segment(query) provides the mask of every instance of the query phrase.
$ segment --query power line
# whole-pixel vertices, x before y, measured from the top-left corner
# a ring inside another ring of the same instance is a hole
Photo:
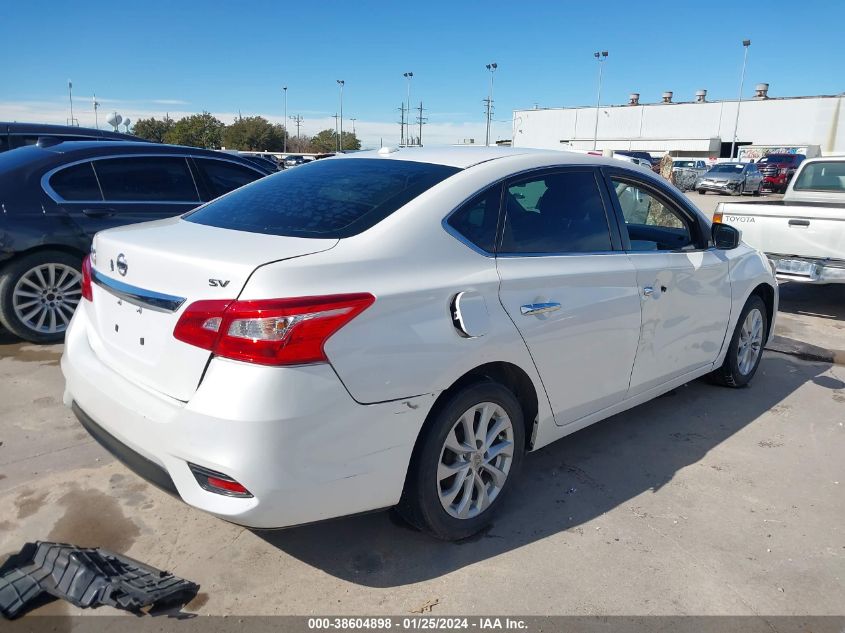
[[[419,132],[417,142],[418,145],[422,146],[422,127],[427,121],[429,117],[423,117],[424,110],[422,101],[420,101],[420,105],[417,109],[419,113],[417,117],[417,122],[419,126]]]

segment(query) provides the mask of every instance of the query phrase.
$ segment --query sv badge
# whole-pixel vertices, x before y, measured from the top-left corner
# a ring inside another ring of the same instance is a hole
[[[230,280],[208,279],[209,286],[214,287],[226,287],[230,282]]]

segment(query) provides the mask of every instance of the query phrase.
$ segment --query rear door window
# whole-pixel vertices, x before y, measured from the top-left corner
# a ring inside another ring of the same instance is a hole
[[[253,169],[228,161],[200,158],[194,158],[195,162],[201,170],[206,179],[212,199],[218,197],[260,178],[264,175]]]
[[[456,167],[393,159],[343,158],[321,160],[263,178],[224,197],[215,200],[183,217],[188,221],[222,228],[276,235],[329,238],[347,237],[367,230],[421,194],[458,171]]]
[[[533,177],[511,185],[504,192],[506,216],[500,252],[508,254],[547,254],[604,252],[612,250],[612,246],[606,212],[595,174],[593,170],[573,170]]]
[[[494,251],[501,197],[502,185],[498,185],[477,195],[465,203],[449,216],[447,224],[462,237],[485,252],[490,253]]]
[[[50,186],[57,195],[67,201],[102,201],[102,195],[91,162],[85,162],[60,170],[51,176],[49,182]]]
[[[158,202],[199,202],[199,196],[185,157],[157,156],[134,157],[101,159],[93,162],[105,201]]]

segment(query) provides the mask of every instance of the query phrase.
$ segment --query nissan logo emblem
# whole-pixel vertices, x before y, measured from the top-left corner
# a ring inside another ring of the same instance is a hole
[[[126,275],[128,270],[128,266],[125,255],[121,252],[117,257],[116,261],[116,265],[118,273],[122,276]]]

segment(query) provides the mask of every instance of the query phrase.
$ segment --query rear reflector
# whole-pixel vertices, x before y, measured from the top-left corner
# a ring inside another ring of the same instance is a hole
[[[210,492],[227,496],[248,498],[253,496],[244,486],[232,478],[222,473],[189,463],[188,465],[191,471],[201,488]]]
[[[92,282],[92,267],[90,259],[90,255],[86,255],[82,262],[82,270],[81,293],[83,298],[89,301],[93,301]]]
[[[177,340],[211,351],[218,356],[253,363],[276,366],[328,362],[323,347],[329,338],[374,302],[376,297],[368,293],[247,301],[221,300],[198,301],[186,307],[172,333]]]

